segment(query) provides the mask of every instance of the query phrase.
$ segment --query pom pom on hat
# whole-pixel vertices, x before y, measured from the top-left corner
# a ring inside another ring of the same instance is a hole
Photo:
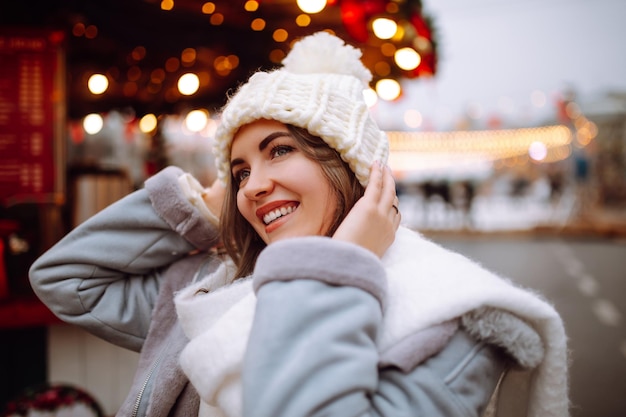
[[[388,139],[372,119],[363,97],[363,91],[372,77],[360,60],[361,51],[345,43],[340,39],[326,32],[319,32],[299,40],[284,60],[282,69],[266,72],[257,72],[231,97],[222,111],[221,120],[215,136],[216,141],[215,152],[218,177],[226,184],[230,175],[230,149],[234,135],[240,127],[259,119],[268,119],[303,128],[323,140],[340,154],[343,160],[347,162],[361,184],[367,185],[371,165],[377,160],[386,163],[388,156]]]
[[[342,40],[326,32],[319,32],[310,36],[304,38],[295,44],[292,50],[282,62],[284,69],[295,74],[322,73],[351,75],[362,81],[365,88],[371,80],[372,76],[368,69],[364,66],[360,60],[363,52],[349,45],[345,45]]]

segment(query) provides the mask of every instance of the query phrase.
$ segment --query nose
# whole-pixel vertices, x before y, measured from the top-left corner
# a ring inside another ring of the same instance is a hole
[[[267,172],[262,168],[258,168],[250,171],[250,173],[243,187],[243,192],[245,197],[250,200],[256,200],[263,197],[272,191],[274,184]]]

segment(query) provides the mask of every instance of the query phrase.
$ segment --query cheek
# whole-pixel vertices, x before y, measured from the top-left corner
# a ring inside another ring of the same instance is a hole
[[[252,218],[256,215],[253,212],[251,203],[243,194],[240,190],[237,194],[236,203],[237,201],[237,208],[241,215],[250,223]]]
[[[299,169],[300,175],[296,176],[291,175],[292,181],[294,181],[302,188],[303,192],[313,193],[318,195],[321,199],[327,199],[330,194],[331,185],[319,166],[313,164],[309,164],[304,168]]]
[[[336,195],[331,185],[328,180],[320,170],[316,174],[317,179],[310,184],[314,185],[310,188],[309,193],[314,196],[317,201],[319,213],[323,213],[324,223],[328,222],[333,220],[337,206]]]

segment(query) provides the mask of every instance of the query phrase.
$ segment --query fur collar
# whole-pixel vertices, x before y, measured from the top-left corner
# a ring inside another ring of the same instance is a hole
[[[414,231],[401,227],[396,235],[396,239],[382,260],[387,272],[388,290],[382,337],[379,342],[379,350],[384,353],[405,338],[419,332],[460,318],[463,325],[474,335],[504,346],[524,366],[538,365],[528,375],[530,382],[528,417],[567,417],[568,411],[566,341],[563,323],[552,306],[536,294],[515,285],[509,281],[490,272],[465,257],[445,249],[426,239]],[[184,330],[191,340],[180,355],[181,366],[204,400],[203,414],[209,416],[223,416],[207,404],[218,406],[229,417],[241,416],[240,379],[241,362],[252,322],[256,302],[250,278],[226,286],[229,268],[226,264],[217,272],[181,291],[176,297],[177,312]],[[536,343],[526,338],[527,334],[538,334],[542,342]],[[197,293],[200,288],[215,290],[198,297]],[[533,329],[525,333],[522,328],[525,324]],[[207,321],[207,317],[216,317],[211,322]]]

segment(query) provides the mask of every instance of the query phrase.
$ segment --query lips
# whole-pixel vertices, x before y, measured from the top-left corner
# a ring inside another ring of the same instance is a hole
[[[263,222],[267,225],[271,223],[273,221],[285,215],[289,214],[295,210],[295,206],[290,206],[286,207],[282,207],[274,210],[263,216]]]
[[[291,201],[282,201],[278,202],[274,202],[266,205],[258,209],[256,214],[258,218],[262,220],[265,225],[268,225],[278,219],[293,212],[298,206],[298,203]]]

